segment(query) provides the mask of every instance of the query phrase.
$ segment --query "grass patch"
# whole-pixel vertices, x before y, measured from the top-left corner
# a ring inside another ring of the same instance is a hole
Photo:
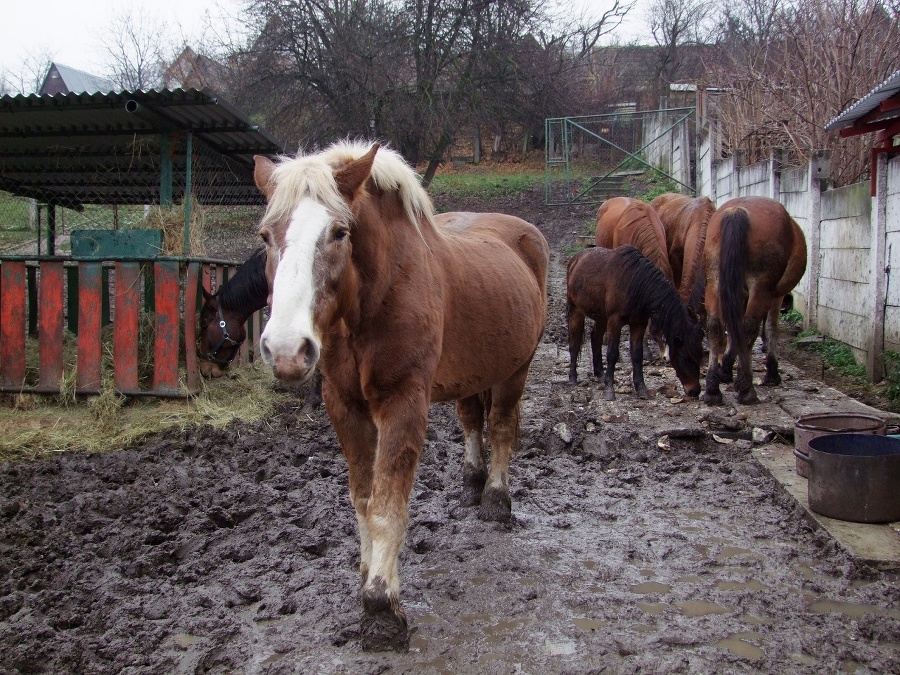
[[[821,341],[811,342],[801,342],[802,339],[819,335],[814,329],[807,329],[799,332],[792,342],[793,348],[804,349],[818,353],[826,367],[832,370],[843,377],[849,378],[861,385],[869,385],[865,367],[857,363],[850,347],[846,344],[823,335]]]
[[[298,399],[296,394],[276,391],[273,387],[275,380],[270,369],[259,363],[235,368],[227,376],[214,380],[202,380],[200,394],[187,399],[164,400],[147,398],[125,399],[108,386],[101,395],[75,401],[73,395],[43,396],[28,394],[5,394],[0,399],[0,427],[5,431],[0,437],[0,460],[33,459],[59,452],[74,450],[97,452],[124,448],[155,432],[174,428],[182,430],[193,425],[209,425],[220,428],[238,419],[251,423],[273,416],[276,405]]]
[[[531,172],[515,173],[505,173],[497,172],[487,169],[482,171],[474,170],[469,170],[462,172],[449,172],[436,175],[429,186],[429,192],[433,195],[437,195],[457,198],[474,196],[488,198],[492,198],[520,194],[531,189],[543,181],[543,174]]]

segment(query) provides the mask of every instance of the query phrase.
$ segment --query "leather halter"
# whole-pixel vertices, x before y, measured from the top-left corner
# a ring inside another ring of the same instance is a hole
[[[221,309],[221,305],[217,303],[217,313],[219,321],[219,326],[222,332],[222,336],[218,343],[207,353],[201,352],[198,348],[197,355],[198,359],[208,361],[217,365],[222,368],[228,367],[237,355],[238,349],[244,340],[237,341],[230,337],[227,330],[225,321],[222,315]],[[216,357],[219,351],[227,343],[235,348],[230,358],[228,360]],[[198,347],[200,341],[198,338]]]

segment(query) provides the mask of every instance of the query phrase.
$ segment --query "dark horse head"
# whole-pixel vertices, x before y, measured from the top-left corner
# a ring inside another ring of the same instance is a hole
[[[700,367],[703,357],[703,327],[697,316],[696,308],[683,302],[671,282],[654,266],[636,251],[629,252],[630,280],[628,287],[628,296],[649,307],[651,319],[666,339],[670,360],[677,377],[681,382],[688,397],[700,396]]]
[[[199,312],[199,323],[197,352],[201,374],[208,377],[220,377],[237,355],[241,345],[246,339],[246,321],[253,313],[266,305],[269,292],[265,274],[266,256],[264,249],[259,249],[240,267],[235,275],[225,283],[213,295],[203,288],[204,302]]]

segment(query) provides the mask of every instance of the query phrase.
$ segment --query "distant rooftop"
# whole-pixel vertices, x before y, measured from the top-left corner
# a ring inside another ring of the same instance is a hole
[[[52,62],[37,94],[49,94],[86,93],[88,94],[113,92],[119,90],[110,80],[61,64]]]

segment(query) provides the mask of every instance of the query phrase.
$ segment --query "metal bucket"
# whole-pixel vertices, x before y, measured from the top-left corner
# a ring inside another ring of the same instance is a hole
[[[822,436],[809,441],[809,466],[810,472],[808,486],[809,505],[813,511],[832,518],[860,523],[880,523],[900,520],[900,439],[870,434],[849,433]]]
[[[874,415],[851,413],[827,413],[815,413],[801,416],[795,424],[794,439],[795,470],[797,474],[803,477],[809,478],[808,453],[808,445],[809,441],[820,436],[832,434],[855,433],[886,435],[886,424],[883,419]]]

